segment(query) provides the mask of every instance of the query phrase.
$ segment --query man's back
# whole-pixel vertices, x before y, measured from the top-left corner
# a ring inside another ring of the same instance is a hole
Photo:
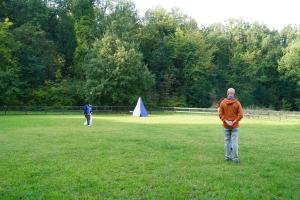
[[[243,110],[241,105],[239,101],[238,101],[234,98],[226,98],[221,102],[219,115],[221,120],[224,122],[223,124],[225,128],[237,128],[239,127],[239,123],[238,123],[243,116]],[[234,121],[237,122],[232,125],[234,126],[228,126],[224,121],[226,120],[230,121]]]

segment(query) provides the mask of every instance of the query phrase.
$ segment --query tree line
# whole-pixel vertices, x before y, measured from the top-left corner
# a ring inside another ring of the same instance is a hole
[[[160,7],[149,9],[140,17],[133,2],[125,0],[4,0],[0,2],[0,105],[81,105],[86,102],[98,105],[133,105],[140,95],[148,106],[173,106],[210,107],[220,98],[225,96],[226,88],[235,87],[238,98],[243,105],[286,110],[300,110],[300,27],[288,25],[280,31],[272,29],[261,23],[249,23],[240,19],[229,19],[225,22],[206,26],[198,25],[195,20],[176,9],[168,11]]]

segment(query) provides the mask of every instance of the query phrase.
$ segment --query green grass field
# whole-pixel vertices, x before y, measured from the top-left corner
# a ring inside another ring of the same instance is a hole
[[[79,115],[55,116],[0,116],[0,199],[239,199],[300,199],[300,121],[267,121],[242,119],[239,141],[241,164],[225,162],[223,156],[223,132],[218,118],[195,115],[169,115],[152,115],[147,118],[136,118],[126,115],[95,115],[93,121],[93,127],[83,127],[84,117]]]

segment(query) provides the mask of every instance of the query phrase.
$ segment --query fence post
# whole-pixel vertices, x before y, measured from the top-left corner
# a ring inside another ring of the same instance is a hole
[[[281,120],[281,112],[279,110],[279,120]]]

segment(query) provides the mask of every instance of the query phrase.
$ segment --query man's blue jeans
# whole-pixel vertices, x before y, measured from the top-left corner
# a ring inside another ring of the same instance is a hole
[[[239,128],[231,128],[233,129],[228,128],[224,128],[225,144],[225,159],[239,160],[238,151],[238,142]]]

